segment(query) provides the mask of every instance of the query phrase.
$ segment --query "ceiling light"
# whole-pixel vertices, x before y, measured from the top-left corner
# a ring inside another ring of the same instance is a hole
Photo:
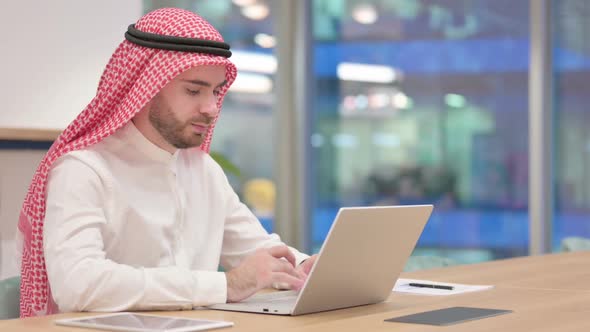
[[[254,52],[242,51],[232,51],[232,55],[231,60],[236,66],[239,71],[247,71],[268,74],[272,74],[276,72],[277,68],[277,61],[275,55]]]
[[[240,73],[236,78],[236,79],[230,87],[229,91],[233,92],[252,93],[258,93],[262,94],[271,92],[273,87],[273,82],[269,77],[262,75],[258,74],[244,73]]]
[[[262,20],[266,18],[269,14],[270,11],[268,6],[264,4],[255,4],[243,7],[242,6],[241,12],[244,16],[250,19],[255,20]]]
[[[398,78],[395,70],[390,66],[355,63],[350,63],[344,62],[337,65],[337,75],[340,80],[382,83],[390,83],[394,81]]]
[[[362,4],[355,7],[352,12],[352,18],[359,23],[364,24],[372,24],[376,22],[378,17],[377,11],[373,5],[367,4]]]
[[[446,94],[444,98],[445,99],[445,103],[450,107],[459,108],[465,107],[466,103],[466,100],[464,96],[457,94]]]
[[[264,33],[260,33],[255,35],[254,39],[255,43],[264,48],[271,48],[275,46],[276,45],[276,41],[275,37]]]
[[[401,109],[405,109],[413,107],[413,103],[412,99],[402,92],[396,92],[392,97],[392,104],[394,108]]]
[[[233,3],[238,6],[242,7],[252,5],[255,3],[256,3],[257,0],[232,0]]]

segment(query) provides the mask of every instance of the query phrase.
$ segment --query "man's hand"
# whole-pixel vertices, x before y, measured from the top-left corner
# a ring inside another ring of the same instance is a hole
[[[299,266],[295,269],[302,273],[307,277],[307,276],[310,272],[318,256],[317,254],[314,255],[308,258],[299,265]]]
[[[304,282],[307,278],[307,277],[311,270],[318,256],[317,254],[314,255],[304,260],[301,264],[297,266],[296,270],[303,274],[304,276]],[[273,288],[275,288],[281,290],[286,290],[291,289],[288,284],[278,283],[273,283]]]
[[[276,246],[271,248],[265,248],[257,250],[254,254],[248,257],[236,268],[226,273],[227,285],[227,302],[238,302],[249,297],[261,289],[272,287],[274,285],[288,285],[289,289],[298,290],[303,286],[305,280],[306,274],[295,268],[295,257],[287,246]]]

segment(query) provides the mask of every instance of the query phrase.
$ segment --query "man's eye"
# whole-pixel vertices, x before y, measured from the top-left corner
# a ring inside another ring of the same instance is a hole
[[[192,96],[200,94],[199,93],[199,91],[197,90],[186,89],[187,93]]]
[[[220,90],[214,90],[213,93],[215,96],[219,96],[221,92]]]

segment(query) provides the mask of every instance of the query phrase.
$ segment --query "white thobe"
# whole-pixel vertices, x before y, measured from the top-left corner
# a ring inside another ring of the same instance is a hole
[[[219,165],[207,154],[196,148],[178,150],[173,154],[159,148],[144,137],[130,121],[114,134],[85,149],[68,153],[56,161],[48,177],[46,208],[44,223],[44,249],[47,273],[54,301],[62,312],[73,311],[173,310],[226,302],[227,288],[225,273],[217,271],[219,264],[226,269],[234,268],[246,257],[259,248],[283,244],[276,234],[269,235],[249,209],[240,202]],[[298,264],[308,256],[291,247]]]

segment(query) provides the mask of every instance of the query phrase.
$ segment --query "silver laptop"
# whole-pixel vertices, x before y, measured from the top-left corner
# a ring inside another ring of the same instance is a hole
[[[284,315],[299,315],[382,302],[388,298],[399,275],[402,271],[433,209],[433,205],[415,205],[411,206],[389,206],[340,208],[317,259],[302,289],[298,292],[288,291],[258,294],[238,303],[218,304],[208,307],[212,309]]]

